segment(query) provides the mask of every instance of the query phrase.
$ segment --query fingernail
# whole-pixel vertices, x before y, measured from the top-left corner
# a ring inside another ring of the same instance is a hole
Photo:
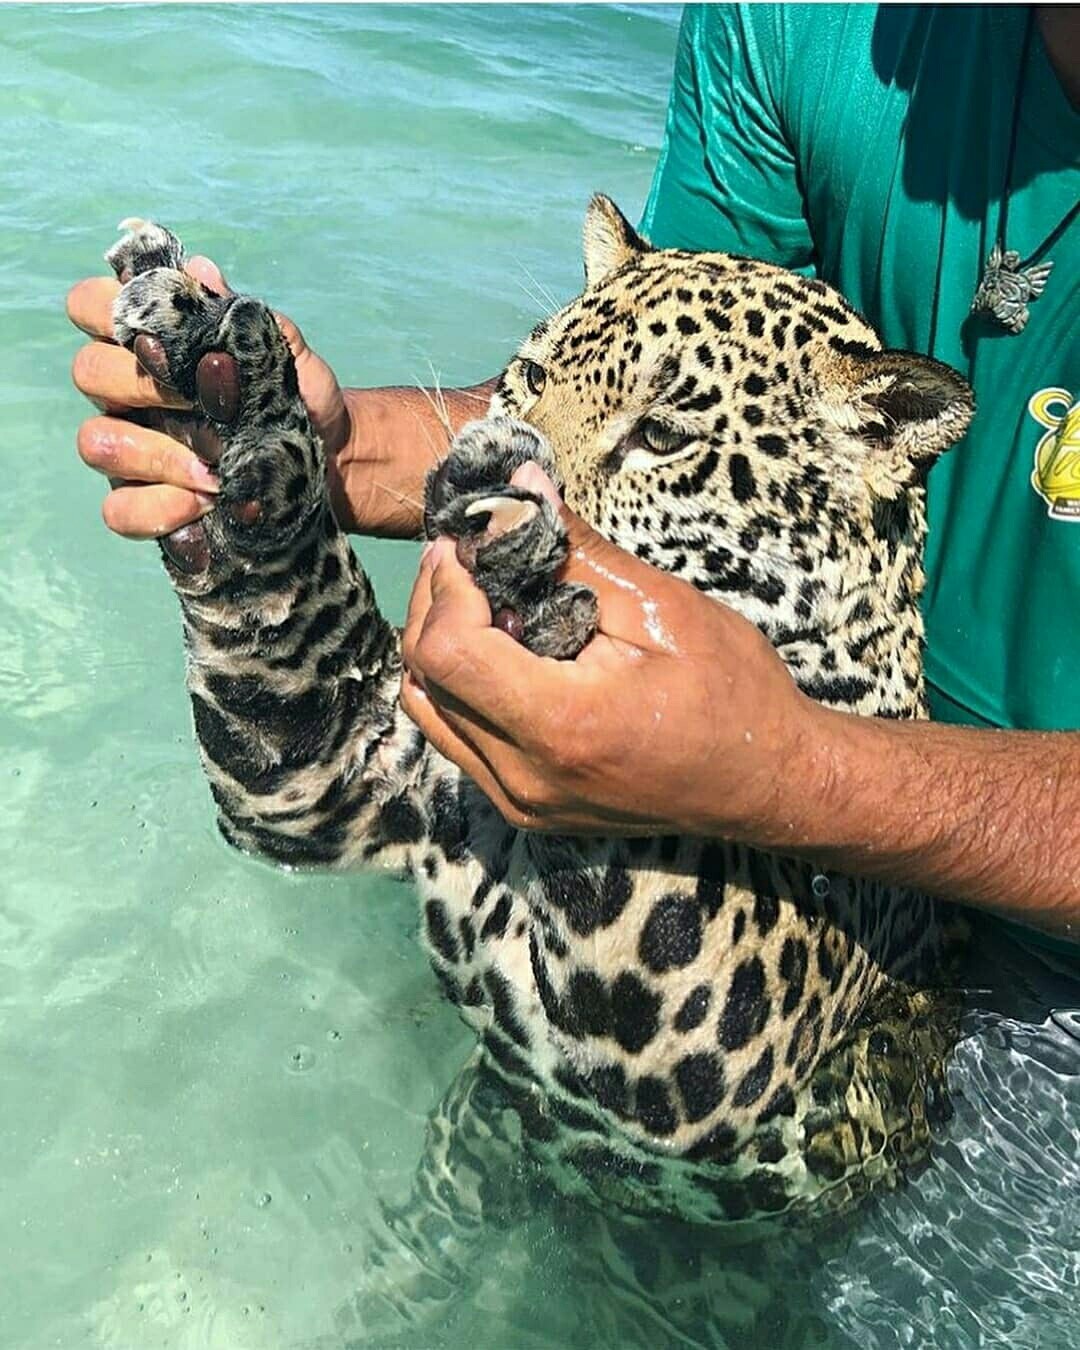
[[[217,493],[220,489],[220,483],[212,469],[197,456],[192,456],[189,465],[190,476],[196,485],[208,493]]]
[[[206,513],[217,505],[217,497],[197,490],[194,494],[202,509],[202,514]]]

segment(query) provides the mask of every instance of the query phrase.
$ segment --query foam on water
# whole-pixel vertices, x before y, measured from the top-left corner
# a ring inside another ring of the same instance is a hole
[[[589,193],[603,188],[635,214],[645,196],[661,132],[677,17],[670,9],[0,7],[0,324],[0,449],[7,488],[0,498],[0,858],[0,1347],[248,1348],[368,1346],[749,1345],[1066,1347],[1078,1343],[1078,983],[995,947],[983,949],[971,980],[1002,995],[973,995],[951,1076],[956,1112],[924,1174],[813,1241],[776,1224],[754,1238],[613,1221],[545,1197],[542,1177],[510,1178],[510,1213],[433,1270],[422,1270],[392,1221],[422,1147],[426,1119],[467,1055],[471,1040],[441,1000],[416,945],[415,906],[408,888],[377,877],[291,877],[231,854],[217,839],[191,741],[175,607],[153,549],[112,540],[98,522],[102,485],[76,463],[72,439],[85,408],[67,382],[76,339],[61,314],[67,285],[97,269],[117,219],[133,212],[162,218],[242,285],[287,310],[348,382],[474,381],[492,374],[545,308],[578,288],[580,219]],[[364,542],[359,548],[388,612],[400,618],[416,562],[415,546]],[[435,1299],[437,1322],[422,1322],[420,1303]]]

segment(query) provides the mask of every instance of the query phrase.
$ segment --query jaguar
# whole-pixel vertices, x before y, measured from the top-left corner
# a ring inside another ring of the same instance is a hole
[[[115,338],[193,402],[219,352],[233,357],[236,380],[177,429],[195,446],[211,446],[221,484],[216,506],[179,546],[163,544],[164,565],[180,602],[195,731],[222,833],[229,844],[292,868],[385,867],[411,878],[420,895],[421,927],[435,975],[478,1039],[478,1049],[433,1120],[414,1198],[417,1206],[442,1204],[449,1178],[460,1213],[480,1214],[482,1196],[466,1194],[484,1151],[530,1151],[562,1178],[561,1188],[636,1212],[722,1223],[815,1204],[840,1206],[925,1154],[932,1125],[947,1111],[943,1067],[957,1031],[956,1000],[940,978],[956,933],[947,909],[927,895],[722,839],[558,837],[512,828],[468,778],[430,746],[400,708],[401,636],[385,617],[328,500],[324,452],[300,397],[293,359],[270,309],[250,296],[214,294],[185,272],[183,245],[163,226],[135,219],[106,256],[122,285],[114,306]],[[826,283],[741,256],[651,248],[607,197],[595,196],[584,220],[584,292],[535,328],[500,376],[486,416],[462,429],[426,480],[425,535],[452,537],[510,642],[552,659],[573,659],[596,631],[597,603],[588,588],[561,580],[568,536],[552,503],[509,482],[526,460],[543,467],[568,505],[610,540],[742,614],[770,640],[805,694],[853,715],[924,718],[920,613],[927,471],[972,418],[972,392],[956,372],[926,356],[886,349],[870,326]]]

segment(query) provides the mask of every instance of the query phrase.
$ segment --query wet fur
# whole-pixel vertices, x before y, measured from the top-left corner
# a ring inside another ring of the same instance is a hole
[[[118,276],[132,275],[116,302],[117,337],[130,345],[141,331],[162,341],[178,388],[193,389],[195,363],[206,350],[231,351],[241,370],[240,416],[221,427],[220,506],[205,520],[209,565],[195,572],[165,560],[181,604],[196,734],[225,837],[238,847],[293,867],[384,865],[415,879],[426,941],[437,978],[481,1040],[484,1070],[500,1082],[534,1147],[575,1186],[647,1211],[673,1209],[698,1219],[729,1218],[858,1193],[925,1148],[927,1120],[941,1107],[942,1062],[955,1032],[955,1003],[917,990],[938,971],[949,937],[931,898],[730,842],[676,838],[601,840],[531,836],[508,827],[469,781],[427,744],[399,708],[400,636],[386,621],[326,498],[323,452],[299,398],[292,360],[269,309],[246,297],[218,298],[183,275],[180,244],[157,227],[141,227],[109,253]],[[869,716],[924,717],[919,606],[927,468],[971,418],[971,394],[956,374],[922,356],[883,352],[875,334],[830,287],[765,264],[725,255],[651,250],[605,198],[595,199],[586,224],[586,292],[535,330],[501,378],[487,419],[467,427],[427,486],[426,532],[458,535],[494,608],[515,609],[533,650],[570,657],[596,624],[592,595],[557,581],[566,539],[546,502],[521,529],[492,538],[470,504],[508,491],[509,474],[527,457],[546,465],[572,506],[615,542],[741,611],[771,639],[804,691],[831,705]],[[640,428],[653,415],[682,430],[686,442],[669,455],[650,452]],[[528,361],[547,371],[542,395],[529,392]],[[255,498],[261,509],[254,521],[239,508]]]

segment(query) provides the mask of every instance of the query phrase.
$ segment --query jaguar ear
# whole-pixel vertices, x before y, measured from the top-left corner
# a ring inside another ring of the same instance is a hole
[[[590,287],[597,284],[637,255],[649,251],[649,246],[629,223],[611,199],[602,194],[595,194],[591,200],[584,220],[584,265],[586,285]]]
[[[883,351],[844,356],[838,363],[825,398],[824,413],[837,427],[856,434],[871,450],[871,479],[876,495],[890,497],[923,479],[940,454],[964,435],[974,413],[974,396],[968,383],[952,368],[932,358],[905,351]]]

